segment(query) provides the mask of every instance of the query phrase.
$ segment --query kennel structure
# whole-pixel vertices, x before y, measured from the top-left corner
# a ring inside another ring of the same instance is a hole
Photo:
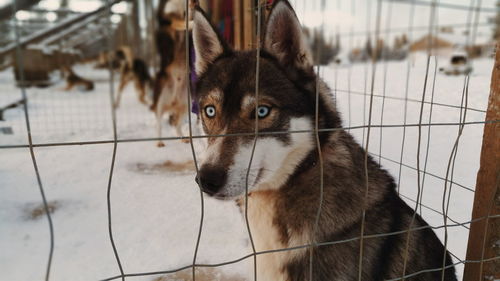
[[[0,2],[0,29],[5,35],[0,38],[0,160],[0,192],[5,194],[6,211],[0,214],[6,226],[29,236],[43,228],[48,234],[33,242],[19,242],[19,235],[10,232],[4,237],[7,248],[12,242],[13,259],[4,269],[9,278],[68,279],[70,269],[78,276],[103,280],[154,280],[161,280],[183,270],[195,281],[198,268],[223,268],[245,262],[251,263],[259,253],[251,251],[232,256],[219,249],[212,255],[203,253],[213,242],[214,248],[223,248],[233,236],[223,236],[223,242],[215,239],[212,212],[229,211],[202,196],[191,181],[197,167],[182,174],[165,171],[162,161],[193,161],[195,166],[201,154],[197,140],[208,137],[196,130],[196,115],[186,121],[185,139],[191,140],[191,145],[180,146],[179,138],[168,136],[160,139],[168,143],[162,151],[153,146],[156,140],[154,114],[134,101],[131,87],[126,93],[123,108],[113,108],[119,74],[105,55],[123,46],[130,47],[135,57],[144,59],[153,74],[158,70],[159,60],[155,42],[157,8],[162,0],[12,0]],[[327,1],[289,0],[309,37],[319,75],[331,88],[333,98],[344,119],[344,125],[378,162],[395,177],[401,197],[430,223],[450,252],[460,277],[467,281],[500,279],[500,128],[500,57],[498,32],[499,2],[492,0],[410,0],[406,1],[384,0]],[[198,4],[205,10],[222,36],[237,50],[257,49],[263,37],[263,27],[273,0],[198,0]],[[77,245],[83,241],[101,246],[109,256],[94,272],[84,273],[85,269],[67,263],[58,253],[85,251]],[[59,69],[69,65],[79,74],[95,82],[96,90],[88,93],[60,91],[64,81]],[[439,71],[456,51],[466,53],[473,66],[472,73],[448,75]],[[44,216],[38,222],[14,221],[17,208],[36,201]],[[99,241],[89,240],[88,236],[79,237],[67,230],[76,225],[86,229],[99,225]],[[161,205],[159,197],[175,206],[176,200],[187,205],[193,220],[180,216],[178,210]],[[158,258],[154,268],[133,260],[142,251]],[[31,254],[26,275],[9,270],[27,256]],[[77,169],[88,169],[91,176],[102,180],[85,186]],[[165,254],[159,255],[146,240],[165,241]],[[175,191],[188,183],[193,188],[187,196]],[[83,210],[94,214],[95,224],[87,222]],[[143,193],[136,192],[143,182],[153,186]],[[240,241],[247,241],[248,237],[234,230]],[[25,182],[23,171],[30,171],[31,181]],[[190,252],[176,245],[180,243],[189,243]],[[169,228],[153,229],[160,221]],[[164,192],[168,188],[174,194],[170,199]],[[189,1],[180,1],[188,11]],[[157,213],[141,213],[142,208],[149,210]],[[28,188],[37,195],[25,195]],[[133,221],[138,227],[128,228]],[[97,160],[85,158],[86,153]]]

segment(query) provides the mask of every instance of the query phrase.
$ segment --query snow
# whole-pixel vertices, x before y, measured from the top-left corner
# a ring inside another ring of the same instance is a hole
[[[183,162],[192,159],[190,146],[179,141],[166,141],[166,148],[158,149],[152,141],[118,143],[112,183],[111,196],[114,238],[125,273],[133,273],[173,269],[192,264],[201,213],[200,194],[194,180],[194,170],[172,172],[160,165],[166,161]],[[35,154],[48,201],[60,204],[53,214],[55,233],[55,247],[51,280],[98,280],[120,274],[108,238],[106,195],[113,149],[113,143],[35,148]],[[45,217],[34,220],[28,218],[26,209],[40,204],[40,195],[28,148],[0,149],[0,269],[3,280],[43,280],[49,247],[49,234]],[[76,72],[96,82],[96,90],[88,93],[61,91],[62,83],[46,89],[28,88],[30,118],[34,143],[93,141],[108,141],[113,140],[109,91],[108,72],[80,65]],[[203,230],[196,263],[217,263],[232,260],[250,254],[245,224],[235,204],[205,197]],[[369,92],[371,72],[371,65],[357,64],[351,68],[330,66],[323,69],[322,74],[336,96],[337,105],[344,119],[344,125],[359,126],[367,122],[369,99],[357,94],[347,95],[349,73],[352,92]],[[117,111],[117,132],[120,139],[156,138],[154,116],[143,106],[138,103],[133,88],[129,86],[123,96],[121,108]],[[453,181],[473,189],[479,164],[483,125],[479,124],[465,125],[456,159]],[[432,126],[427,171],[445,178],[448,161],[458,134],[458,125]],[[383,95],[385,66],[387,70],[386,96],[405,98],[407,62],[391,62],[386,65],[382,62],[376,68],[374,93]],[[482,59],[474,62],[474,71],[470,78],[468,107],[484,110],[487,104],[492,60]],[[369,149],[371,153],[379,154],[379,138],[382,130],[382,156],[400,162],[403,127],[371,128]],[[434,102],[460,106],[464,81],[464,76],[446,76],[437,73]],[[27,144],[24,114],[20,108],[6,111],[6,121],[0,122],[0,127],[13,127],[14,135],[0,135],[0,146]],[[449,217],[459,222],[470,220],[474,193],[454,185],[452,189]],[[408,98],[420,100],[422,96],[427,58],[418,54],[410,66]],[[426,175],[422,204],[442,211],[444,181]],[[450,227],[448,231],[448,249],[461,259],[465,258],[468,230],[462,227]],[[385,99],[384,125],[401,125],[404,118],[405,100]],[[417,168],[418,127],[407,127],[406,132],[403,163]],[[0,72],[0,105],[20,98],[20,92],[13,83],[12,72]],[[417,172],[404,166],[401,171],[401,195],[416,199]],[[460,109],[434,105],[432,123],[453,123],[459,121]],[[248,276],[252,260],[246,260],[219,268],[223,272]],[[420,103],[409,101],[407,107],[407,124],[418,124]],[[443,225],[443,216],[423,208],[422,215],[433,226]],[[381,98],[373,98],[372,125],[380,124]],[[420,161],[423,170],[428,127],[422,127]],[[398,177],[400,165],[382,159],[381,163],[394,177]],[[484,121],[485,113],[468,110],[467,122]],[[430,101],[434,64],[431,59],[429,81],[425,100]],[[351,129],[357,140],[363,141],[363,129]],[[429,106],[425,104],[422,123],[429,123]],[[204,149],[201,141],[194,141],[197,156]],[[154,280],[154,276],[131,278],[137,280]],[[445,233],[442,228],[435,231],[442,239]],[[438,68],[448,62],[440,59]],[[458,274],[462,272],[464,266],[458,266]],[[362,121],[365,108],[366,122]],[[167,130],[166,135],[174,135]]]

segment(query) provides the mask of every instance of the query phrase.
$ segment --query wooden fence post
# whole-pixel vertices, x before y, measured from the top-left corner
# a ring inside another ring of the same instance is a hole
[[[241,1],[234,1],[233,4],[233,10],[234,28],[233,26],[234,34],[234,46],[233,46],[236,50],[240,50],[244,49],[244,47],[242,35],[244,26],[242,20],[242,5]]]
[[[500,63],[500,43],[497,43],[496,52],[496,57],[492,75],[491,87],[484,131],[480,163],[480,167],[477,178],[472,216],[472,220],[478,220],[470,224],[470,230],[466,260],[470,261],[476,261],[487,260],[483,262],[469,262],[465,264],[464,281],[500,280],[500,216],[500,193],[499,189],[500,177]]]
[[[254,6],[252,3],[255,1],[247,0],[243,0],[243,8],[242,6],[243,12],[243,49],[246,50],[254,48],[254,34],[255,30],[254,25],[255,24],[254,17]]]

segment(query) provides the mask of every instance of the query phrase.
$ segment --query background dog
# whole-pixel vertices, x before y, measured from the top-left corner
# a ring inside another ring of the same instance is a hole
[[[156,75],[154,90],[154,99],[151,109],[155,112],[157,120],[157,127],[158,137],[161,137],[162,123],[163,115],[169,114],[169,124],[174,127],[178,136],[182,136],[182,125],[190,107],[188,104],[188,87],[190,82],[186,76],[187,72],[186,61],[186,21],[185,0],[164,0],[160,2],[157,16],[158,22],[158,30],[156,34],[157,49],[160,55],[160,67],[159,71]],[[159,141],[157,146],[161,147],[164,146],[163,142]],[[190,1],[190,7],[194,7],[194,1]]]
[[[83,91],[90,91],[94,90],[94,83],[91,81],[82,77],[81,77],[74,72],[70,66],[63,66],[61,72],[62,70],[63,75],[65,78],[66,83],[66,87],[64,89],[65,91],[69,91],[75,87],[75,86],[79,89]]]
[[[136,91],[137,92],[139,101],[144,105],[148,105],[148,92],[152,92],[154,84],[152,77],[150,76],[147,64],[141,59],[133,57],[132,52],[129,47],[123,47],[115,52],[115,58],[119,63],[120,81],[117,98],[114,105],[118,109],[124,89],[132,80]]]
[[[365,151],[341,125],[341,120],[327,86],[314,73],[312,56],[298,20],[290,4],[285,0],[277,0],[268,17],[263,47],[259,58],[259,100],[255,96],[257,51],[239,52],[230,49],[217,33],[199,8],[194,15],[193,39],[196,53],[196,70],[199,76],[197,85],[203,128],[208,135],[233,135],[222,137],[209,137],[206,152],[196,179],[204,192],[220,200],[238,200],[242,208],[248,190],[248,218],[256,250],[260,252],[295,247],[299,249],[257,255],[257,274],[259,280],[274,281],[297,281],[310,280],[310,253],[312,253],[312,281],[357,280],[360,273],[362,280],[387,280],[415,273],[404,280],[457,280],[450,256],[428,224],[397,195],[393,178],[369,157],[365,168]],[[249,172],[248,168],[254,142],[254,129],[256,122],[260,131]],[[318,132],[319,149],[316,140],[316,102],[318,102],[318,128],[331,130]],[[359,237],[364,234],[362,264],[359,268],[361,244]],[[312,243],[326,243],[308,251]],[[315,224],[319,206],[321,207],[318,224]]]

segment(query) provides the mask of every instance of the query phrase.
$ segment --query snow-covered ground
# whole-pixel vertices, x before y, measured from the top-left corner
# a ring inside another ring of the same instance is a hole
[[[153,141],[119,143],[111,193],[114,237],[125,273],[134,273],[172,269],[192,264],[201,213],[200,196],[192,170],[172,171],[161,165],[167,161],[181,163],[192,159],[191,146],[177,141],[168,141],[165,148],[158,149]],[[53,216],[55,232],[55,248],[51,280],[98,280],[119,274],[108,236],[106,198],[113,143],[46,147],[35,148],[35,153],[48,202],[57,202]],[[28,148],[0,148],[0,280],[43,280],[49,247],[49,233],[46,218],[30,219],[29,211],[40,204],[41,200]],[[62,83],[47,89],[28,89],[30,117],[34,143],[93,141],[113,140],[109,92],[109,73],[82,66],[76,69],[81,75],[96,81],[96,90],[89,93],[61,91]],[[235,204],[204,198],[205,215],[197,263],[217,263],[236,259],[250,253],[245,226]],[[322,75],[334,92],[345,126],[359,126],[367,123],[369,98],[359,94],[370,91],[371,66],[359,64],[351,68],[330,66],[322,69]],[[385,99],[383,125],[401,125],[404,119],[406,78],[408,66],[406,62],[379,63],[376,69],[374,93],[382,96],[384,92],[384,76],[386,72],[385,95],[399,99]],[[123,139],[156,138],[154,117],[146,108],[138,103],[132,85],[124,93],[121,108],[117,111],[118,138]],[[452,148],[458,133],[458,125],[431,126],[429,145],[427,141],[428,127],[422,127],[420,159],[423,170],[426,148],[430,145],[427,172],[444,178]],[[467,187],[474,187],[478,168],[483,125],[465,125],[456,158],[453,181]],[[370,136],[370,152],[399,163],[404,128],[396,127],[372,128]],[[468,107],[481,110],[486,108],[493,60],[482,59],[474,62],[475,69],[469,80]],[[436,77],[434,103],[460,106],[464,82],[463,76],[445,76],[438,73]],[[12,127],[14,135],[0,134],[0,146],[27,144],[24,114],[20,108],[7,111],[6,121],[0,121],[0,127]],[[448,217],[458,222],[470,221],[473,192],[453,184]],[[418,56],[410,67],[408,98],[418,100],[422,97],[426,65],[425,56]],[[426,175],[422,203],[441,212],[445,181]],[[465,227],[449,227],[448,249],[460,259],[465,259],[468,231]],[[407,127],[402,163],[416,168],[418,127]],[[0,106],[19,98],[21,92],[13,84],[12,72],[0,72]],[[417,171],[403,166],[401,170],[401,194],[414,200],[417,192]],[[431,123],[453,123],[459,121],[460,109],[434,105]],[[247,276],[251,258],[219,269],[227,273]],[[408,101],[407,106],[407,124],[417,124],[419,118],[420,102]],[[443,225],[443,216],[423,207],[422,215],[433,226]],[[382,98],[375,97],[373,101],[372,124],[380,125]],[[397,179],[401,165],[382,159],[381,164]],[[482,112],[467,110],[467,122],[483,121],[486,114]],[[425,100],[430,102],[434,64],[432,59]],[[359,141],[363,141],[363,128],[350,130]],[[429,104],[425,104],[422,123],[429,123]],[[202,142],[194,141],[197,156],[203,149]],[[153,275],[129,280],[154,280]],[[444,237],[444,228],[436,230],[440,237]],[[380,132],[383,146],[379,150]],[[447,63],[440,59],[438,67]],[[459,276],[464,267],[458,266]],[[348,94],[349,85],[353,94]]]

